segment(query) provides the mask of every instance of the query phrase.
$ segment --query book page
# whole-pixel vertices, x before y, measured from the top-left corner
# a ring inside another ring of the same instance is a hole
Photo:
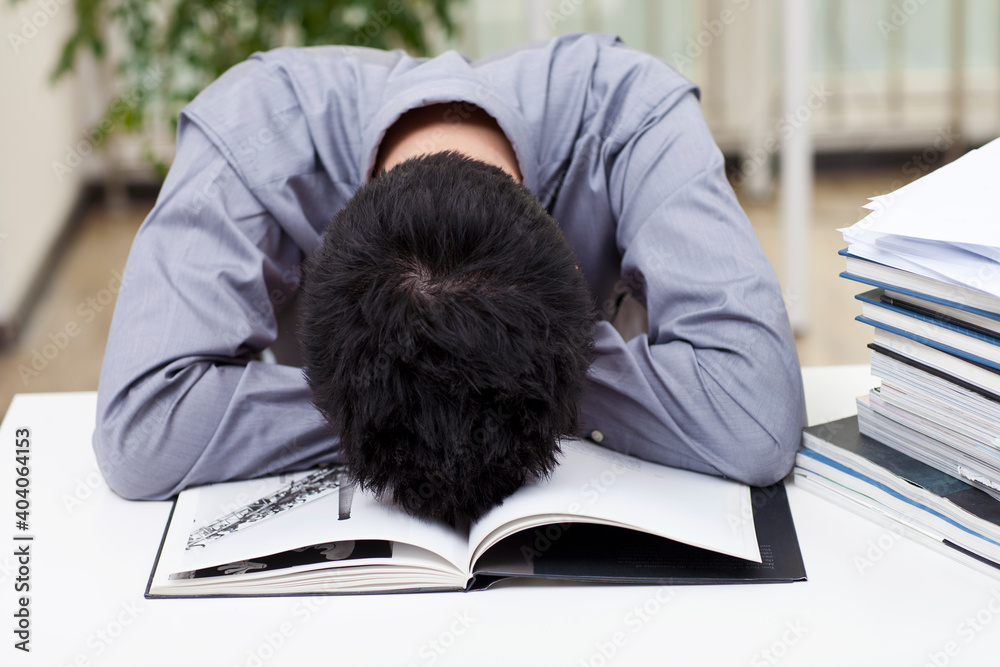
[[[285,502],[285,509],[275,510],[264,499],[288,498],[296,483],[315,473],[315,470],[273,477],[189,488],[179,495],[170,530],[177,528],[183,537],[171,538],[172,545],[165,544],[161,557],[170,573],[191,571],[320,544],[365,540],[382,540],[409,544],[434,552],[464,572],[467,553],[466,536],[443,524],[420,520],[379,502],[369,493],[354,488],[347,511],[341,504],[340,488],[327,489],[299,502]],[[247,522],[238,518],[248,515],[259,515],[261,506],[269,507],[262,518]]]
[[[591,522],[632,528],[702,548],[760,563],[761,559],[753,521],[749,487],[735,481],[646,462],[579,440],[563,441],[560,463],[549,479],[523,487],[472,526],[469,538],[471,563],[493,543],[518,530],[563,521]]]

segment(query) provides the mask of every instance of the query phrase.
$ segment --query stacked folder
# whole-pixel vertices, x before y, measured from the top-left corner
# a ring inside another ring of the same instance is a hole
[[[847,264],[841,276],[863,284],[860,321],[874,327],[870,367],[882,385],[858,400],[858,417],[806,430],[795,476],[803,485],[891,525],[907,534],[1000,577],[1000,404],[1000,191],[994,183],[1000,170],[1000,139],[890,194],[870,200],[868,216],[842,233],[850,246],[841,252]],[[960,491],[963,504],[953,502]]]

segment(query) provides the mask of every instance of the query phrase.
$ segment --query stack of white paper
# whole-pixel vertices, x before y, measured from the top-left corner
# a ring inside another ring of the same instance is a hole
[[[977,150],[971,151],[959,159],[889,194],[872,198],[865,207],[873,212],[854,225],[841,231],[852,255],[947,283],[968,287],[1000,297],[1000,156],[1000,138]]]

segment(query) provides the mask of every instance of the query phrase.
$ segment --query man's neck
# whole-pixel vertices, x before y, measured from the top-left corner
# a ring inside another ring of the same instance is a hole
[[[500,168],[520,182],[522,178],[514,150],[510,142],[495,120],[482,109],[469,103],[456,102],[436,104],[414,109],[402,115],[387,131],[380,145],[374,171],[388,170],[397,164],[413,157],[447,151],[454,151]]]

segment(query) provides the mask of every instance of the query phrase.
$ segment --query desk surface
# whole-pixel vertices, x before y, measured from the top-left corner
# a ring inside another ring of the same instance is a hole
[[[664,587],[625,587],[516,585],[475,593],[260,599],[144,600],[142,594],[170,506],[167,502],[128,502],[111,492],[100,477],[90,447],[94,393],[17,395],[0,430],[0,442],[9,459],[0,468],[1,515],[0,610],[5,620],[0,660],[3,665],[202,665],[249,666],[309,664],[319,656],[334,665],[630,665],[634,664],[803,665],[996,665],[1000,634],[1000,583],[789,485],[789,497],[809,578],[809,582],[775,585]],[[17,605],[15,557],[14,431],[22,426],[31,428],[31,654],[13,649],[12,616]],[[872,385],[866,367],[805,369],[809,411],[813,423],[853,413],[853,397]]]

